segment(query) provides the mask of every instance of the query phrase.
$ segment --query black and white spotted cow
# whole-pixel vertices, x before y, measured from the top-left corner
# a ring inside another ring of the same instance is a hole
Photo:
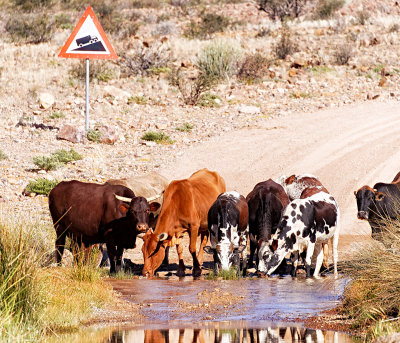
[[[330,194],[323,192],[319,192],[305,199],[295,199],[288,205],[284,212],[277,231],[270,241],[266,241],[262,242],[259,252],[259,258],[258,271],[267,275],[271,275],[288,253],[292,253],[293,269],[291,275],[295,277],[298,258],[300,253],[306,251],[305,265],[307,277],[310,277],[311,261],[314,251],[318,252],[314,274],[314,277],[318,278],[323,258],[323,253],[322,244],[333,238],[333,250],[334,272],[336,278],[337,270],[339,227],[339,220],[340,216],[338,204]]]
[[[214,256],[214,267],[216,271],[223,270],[229,270],[233,264],[240,275],[240,254],[242,257],[242,269],[244,273],[247,260],[247,251],[246,253],[248,230],[248,206],[244,197],[237,192],[232,191],[230,192],[222,193],[212,205],[208,213],[208,227],[210,235],[210,240],[211,246],[204,247],[204,251]]]

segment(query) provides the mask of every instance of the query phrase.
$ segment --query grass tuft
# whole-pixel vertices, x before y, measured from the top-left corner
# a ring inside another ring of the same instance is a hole
[[[87,136],[88,140],[96,143],[100,143],[102,134],[101,133],[99,130],[93,129],[89,129],[87,133]]]
[[[193,128],[193,125],[189,123],[183,123],[183,124],[176,128],[176,130],[180,131],[181,132],[191,132]]]
[[[33,163],[39,168],[47,171],[56,169],[70,162],[83,159],[81,155],[73,149],[67,150],[62,149],[58,150],[50,156],[37,156],[33,157]]]
[[[40,194],[48,195],[51,190],[60,182],[56,180],[49,180],[45,178],[40,178],[34,181],[30,181],[27,186],[26,189],[29,193],[33,193]]]
[[[157,143],[158,144],[173,144],[174,142],[168,135],[162,132],[148,131],[144,133],[144,135],[140,138],[146,141],[153,141]]]
[[[8,157],[1,149],[0,151],[0,161],[3,160],[8,159]]]

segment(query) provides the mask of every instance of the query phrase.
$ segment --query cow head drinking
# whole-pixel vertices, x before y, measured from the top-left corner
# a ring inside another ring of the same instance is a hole
[[[144,258],[144,266],[142,272],[143,276],[148,276],[152,277],[157,269],[161,265],[163,260],[165,256],[165,250],[167,246],[168,233],[155,234],[152,229],[149,229],[142,238],[144,242],[143,241],[142,251]]]

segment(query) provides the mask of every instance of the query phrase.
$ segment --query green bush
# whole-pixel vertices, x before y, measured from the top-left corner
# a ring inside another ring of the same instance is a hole
[[[59,183],[57,180],[49,180],[45,178],[40,178],[34,181],[30,181],[27,186],[26,189],[29,193],[34,193],[39,194],[48,195],[51,190]]]
[[[101,139],[101,135],[102,135],[100,131],[95,129],[89,129],[87,133],[87,138],[88,140],[96,143],[100,143]]]
[[[183,124],[176,128],[176,130],[183,132],[189,132],[193,129],[193,125],[189,123],[183,123]]]
[[[204,77],[212,79],[223,80],[232,76],[235,75],[238,69],[238,64],[242,55],[242,51],[239,45],[235,42],[224,40],[213,40],[210,44],[205,47],[199,54],[195,63],[196,65],[204,76]]]
[[[135,8],[157,8],[161,7],[163,2],[159,0],[133,0],[131,4],[132,7]]]
[[[33,163],[39,168],[47,171],[54,170],[67,163],[78,160],[82,159],[81,155],[72,149],[68,151],[62,149],[57,151],[50,156],[49,157],[45,156],[39,156],[33,157]]]
[[[191,20],[186,29],[183,36],[190,38],[196,38],[205,39],[211,37],[215,33],[219,32],[223,32],[231,23],[230,19],[227,17],[213,13],[208,13],[204,12],[200,14],[200,22],[195,21]]]
[[[284,1],[280,0],[258,0],[259,9],[267,13],[272,20],[278,19],[282,21],[288,18],[296,18],[300,16],[305,11],[306,5],[309,0],[288,0]]]
[[[48,19],[47,15],[39,14],[31,14],[25,15],[11,16],[7,23],[5,28],[14,42],[20,42],[37,44],[39,43],[46,42],[52,39],[54,32],[55,24]]]
[[[215,94],[212,94],[207,92],[201,95],[197,105],[201,107],[219,107],[221,102],[221,98]]]
[[[64,13],[63,13],[56,15],[54,18],[54,24],[57,28],[66,29],[73,29],[74,27],[72,20],[70,16]]]
[[[130,96],[128,100],[128,104],[132,104],[133,103],[143,105],[147,104],[148,99],[146,97],[142,96]]]
[[[147,141],[153,141],[157,143],[158,144],[173,144],[174,142],[168,135],[162,132],[148,131],[144,133],[144,135],[140,138]]]
[[[53,112],[50,116],[49,114],[49,119],[60,119],[65,118],[65,113],[61,111],[57,111]]]
[[[0,151],[0,161],[3,160],[8,159],[8,157],[1,149]]]
[[[316,7],[314,14],[314,18],[317,19],[325,19],[329,18],[339,9],[344,6],[345,0],[319,0]]]

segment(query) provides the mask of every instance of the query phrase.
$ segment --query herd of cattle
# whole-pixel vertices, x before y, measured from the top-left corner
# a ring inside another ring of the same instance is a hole
[[[337,268],[340,213],[338,205],[334,198],[314,175],[300,175],[282,176],[277,181],[269,180],[258,183],[246,198],[235,191],[226,192],[225,181],[218,173],[203,169],[196,172],[186,179],[173,181],[167,185],[162,195],[151,197],[138,196],[121,181],[112,180],[103,184],[86,183],[78,181],[61,182],[49,193],[49,207],[57,236],[56,242],[57,262],[61,263],[66,237],[70,237],[72,242],[85,247],[99,243],[106,243],[112,273],[120,270],[123,250],[135,248],[137,236],[143,239],[142,251],[144,260],[142,275],[152,276],[162,263],[169,247],[176,246],[179,259],[178,276],[185,276],[182,239],[184,233],[188,233],[190,239],[189,250],[193,260],[193,276],[200,276],[204,252],[213,254],[215,270],[229,270],[232,266],[241,274],[254,265],[254,254],[258,273],[271,276],[288,256],[291,261],[291,275],[295,276],[300,257],[304,263],[307,278],[311,276],[311,260],[316,257],[314,277],[318,277],[322,265],[328,266],[328,242],[331,241],[333,250],[334,274],[337,275]],[[380,239],[382,232],[382,217],[397,218],[400,194],[400,172],[390,184],[378,183],[373,187],[364,186],[355,192],[358,210],[358,218],[368,220],[371,226],[373,238]],[[199,252],[195,254],[198,235],[201,239]],[[247,244],[250,240],[250,255],[247,259]],[[206,245],[210,236],[210,247]]]

